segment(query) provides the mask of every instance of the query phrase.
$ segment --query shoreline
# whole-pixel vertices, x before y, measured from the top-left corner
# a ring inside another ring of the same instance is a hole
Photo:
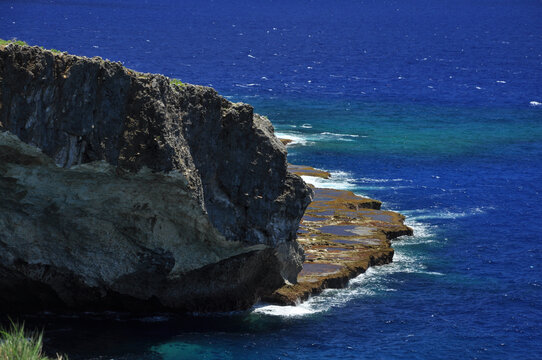
[[[359,196],[350,191],[315,187],[310,184],[314,191],[314,198],[307,208],[300,224],[297,240],[305,252],[305,258],[302,271],[298,275],[298,283],[288,284],[278,289],[269,296],[262,298],[262,301],[277,305],[295,305],[306,300],[313,295],[317,295],[327,288],[345,288],[350,280],[363,273],[370,267],[392,263],[394,251],[391,245],[391,240],[404,235],[413,236],[413,230],[404,224],[405,217],[397,212],[381,210],[381,201]],[[289,164],[289,171],[300,176],[309,176],[330,179],[330,173],[310,167]]]

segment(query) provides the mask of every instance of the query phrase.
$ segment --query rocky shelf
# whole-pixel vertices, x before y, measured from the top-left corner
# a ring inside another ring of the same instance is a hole
[[[391,245],[391,240],[403,235],[412,235],[414,230],[403,224],[404,216],[396,212],[380,210],[381,202],[358,196],[350,191],[319,188],[313,188],[315,194],[302,219],[298,233],[298,240],[305,252],[305,260],[296,284],[287,284],[263,299],[268,302],[284,305],[294,305],[300,301],[306,300],[309,296],[317,294],[326,288],[341,288],[347,286],[349,280],[364,272],[371,266],[386,264],[392,262],[394,251]],[[299,175],[327,178],[330,173],[306,166],[290,165],[288,170]]]

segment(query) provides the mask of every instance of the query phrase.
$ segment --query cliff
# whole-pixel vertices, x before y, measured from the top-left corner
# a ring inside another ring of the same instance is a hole
[[[250,105],[230,103],[210,88],[185,84],[175,85],[165,76],[138,73],[115,63],[47,51],[39,48],[9,44],[0,48],[0,198],[0,308],[5,310],[62,308],[143,310],[208,311],[242,309],[287,283],[295,283],[303,261],[303,251],[296,241],[296,232],[304,211],[311,199],[312,192],[299,177],[288,172],[285,146],[273,135],[273,127],[267,119],[254,113]]]

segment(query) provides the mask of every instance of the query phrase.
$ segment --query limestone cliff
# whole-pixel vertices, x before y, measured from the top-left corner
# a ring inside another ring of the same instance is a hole
[[[273,127],[267,119],[254,113],[250,105],[230,103],[210,88],[185,84],[176,86],[165,76],[137,73],[112,62],[54,53],[34,47],[8,45],[0,49],[0,141],[0,306],[44,308],[53,307],[83,308],[166,309],[198,311],[239,309],[249,306],[259,297],[281,286],[285,281],[294,282],[303,262],[302,250],[295,240],[297,227],[312,193],[299,177],[288,172],[284,145],[273,135]]]

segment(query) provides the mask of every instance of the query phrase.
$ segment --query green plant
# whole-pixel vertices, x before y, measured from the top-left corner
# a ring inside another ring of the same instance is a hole
[[[26,334],[24,328],[24,324],[20,325],[13,323],[12,322],[10,330],[0,329],[0,360],[53,360],[42,353],[42,345],[43,333],[38,333]],[[67,358],[57,355],[56,360],[67,360]]]
[[[170,80],[171,84],[178,86],[185,86],[185,84],[181,81],[179,79],[171,78]]]
[[[27,46],[29,45],[25,42],[20,40],[18,40],[15,38],[14,38],[10,40],[6,40],[0,39],[0,45],[2,46],[10,44],[14,44],[22,46]]]
[[[22,41],[15,38],[8,40],[0,39],[0,46],[5,46],[9,44],[15,44],[21,46],[30,46],[29,44],[23,41]],[[48,50],[54,53],[61,53],[61,51],[53,48],[49,49],[47,49],[42,46],[40,46],[41,49]]]

